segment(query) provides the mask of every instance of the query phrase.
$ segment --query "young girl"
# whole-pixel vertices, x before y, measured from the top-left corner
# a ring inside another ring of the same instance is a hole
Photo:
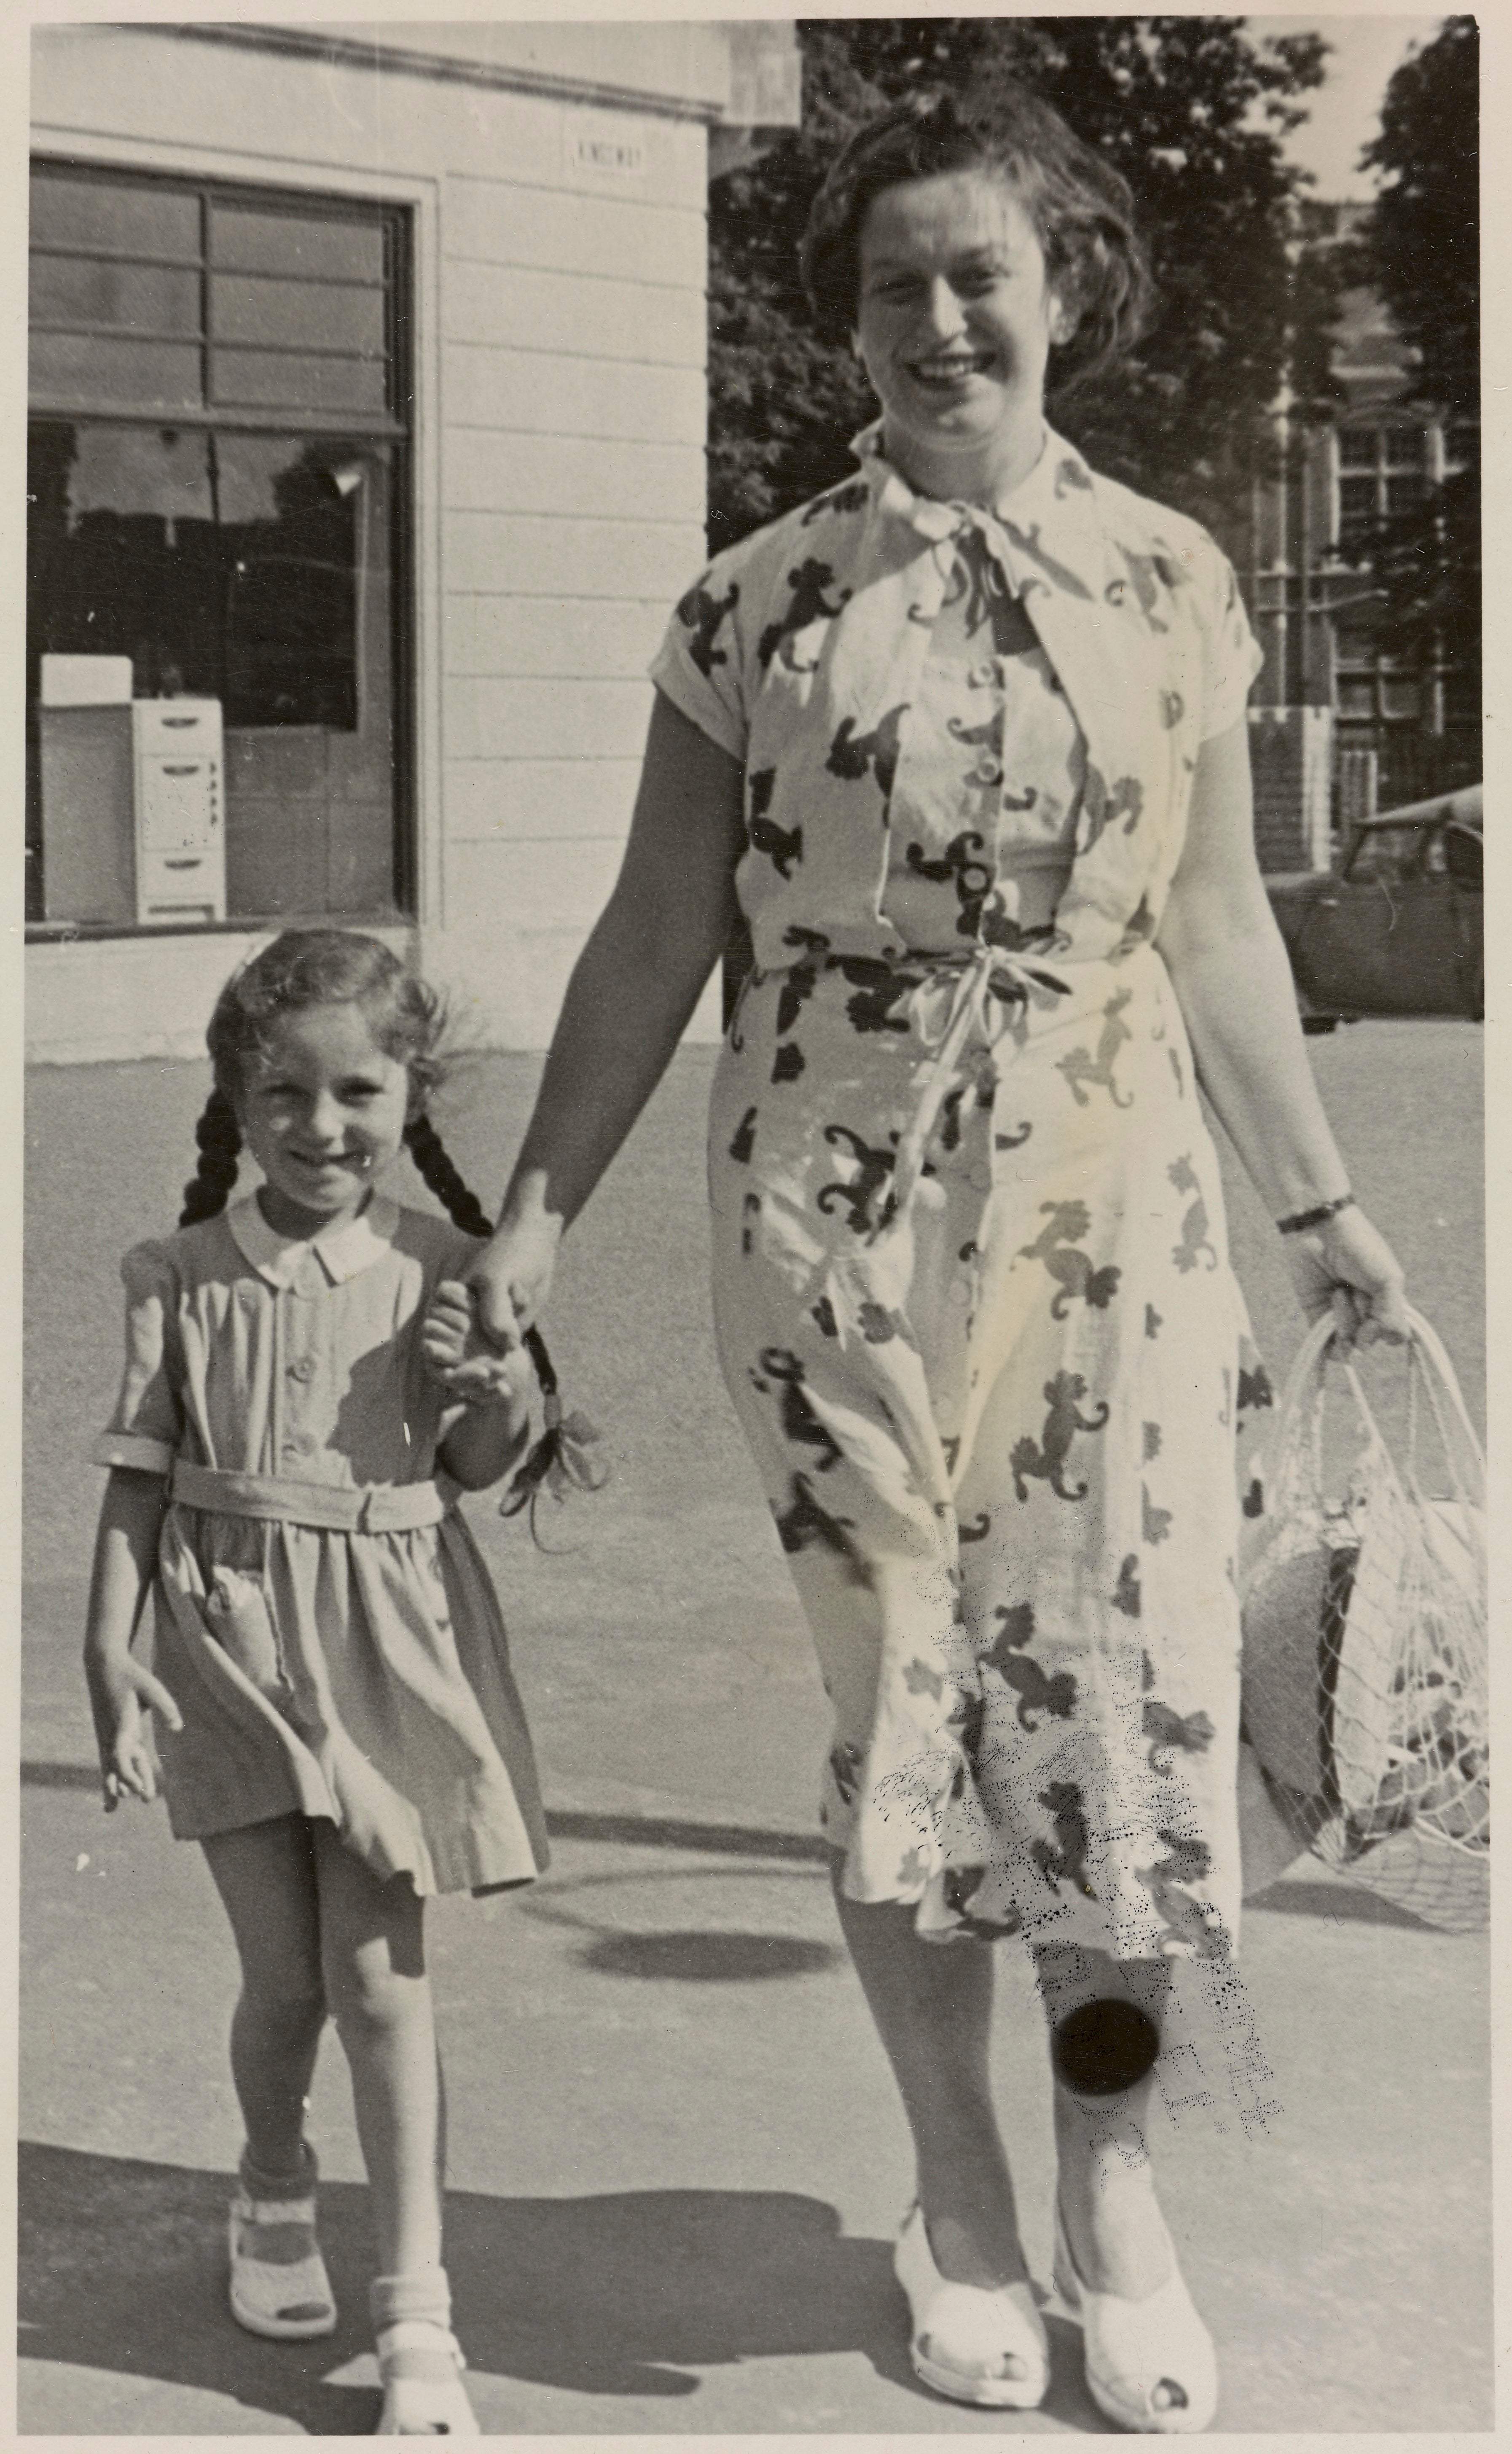
[[[443,2102],[421,1926],[426,1895],[528,1881],[548,1861],[534,1766],[494,1591],[454,1500],[509,1471],[527,1439],[530,1366],[517,1348],[498,1357],[474,1338],[464,1277],[488,1224],[424,1113],[438,1068],[439,1001],[373,938],[327,931],[285,934],[230,981],[207,1032],[215,1075],[179,1232],[126,1257],[129,1362],[114,1419],[94,1454],[111,1471],[97,1539],[86,1653],[108,1806],[154,1794],[144,1711],[154,1712],[172,1832],[200,1841],[232,1923],[243,1973],[230,2050],[247,2140],[231,2215],[231,2309],[256,2334],[302,2339],[331,2333],[337,2318],[314,2230],[315,2159],[303,2135],[305,2101],[328,2013],[348,2056],[380,2254],[371,2300],[385,2400],[377,2433],[478,2433],[463,2384],[441,2258]],[[399,1207],[375,1187],[403,1143],[456,1225]],[[154,1671],[132,1659],[131,1640],[149,1584],[155,1600]],[[267,1180],[227,1209],[244,1146]]]

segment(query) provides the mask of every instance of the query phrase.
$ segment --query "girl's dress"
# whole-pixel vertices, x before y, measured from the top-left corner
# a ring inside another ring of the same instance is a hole
[[[821,1809],[856,1900],[916,1903],[921,1931],[1084,1943],[1133,1958],[1222,1958],[1235,1942],[1239,1903],[1236,1416],[1268,1395],[1227,1259],[1220,1187],[1180,1012],[1153,939],[1181,848],[1199,743],[1239,722],[1259,659],[1229,569],[1201,529],[1101,479],[1054,435],[1034,473],[997,513],[917,498],[879,455],[876,433],[860,438],[861,474],[724,553],[681,602],[652,674],[661,691],[745,769],[748,846],[736,875],[756,956],[716,1071],[709,1139],[716,1327],[724,1370],[813,1627],[836,1720]],[[962,663],[963,600],[983,590],[1002,599],[994,654]]]
[[[154,1667],[180,1708],[183,1730],[157,1729],[171,1823],[177,1838],[204,1838],[294,1812],[327,1819],[381,1880],[406,1873],[421,1895],[526,1881],[548,1861],[534,1759],[493,1585],[435,1456],[444,1398],[424,1371],[417,1332],[439,1279],[463,1276],[478,1247],[448,1223],[373,1196],[361,1215],[296,1242],[271,1230],[254,1200],[127,1255],[128,1362],[111,1427],[94,1445],[95,1463],[161,1472],[171,1478],[155,1582]]]

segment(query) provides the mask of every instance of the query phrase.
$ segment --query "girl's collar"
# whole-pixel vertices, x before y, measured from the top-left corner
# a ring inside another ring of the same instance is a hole
[[[1046,425],[1044,447],[1033,470],[992,509],[958,501],[942,501],[918,494],[883,454],[880,419],[856,436],[851,447],[878,509],[903,521],[936,548],[947,543],[971,527],[981,533],[1016,593],[1052,589],[1080,599],[1101,595],[1104,548],[1089,468],[1078,450]]]
[[[377,1260],[390,1246],[400,1217],[398,1206],[386,1197],[374,1193],[359,1215],[333,1222],[307,1240],[284,1237],[269,1226],[252,1193],[226,1212],[227,1225],[242,1256],[269,1284],[283,1290],[292,1285],[307,1255],[314,1257],[332,1286],[347,1281]]]

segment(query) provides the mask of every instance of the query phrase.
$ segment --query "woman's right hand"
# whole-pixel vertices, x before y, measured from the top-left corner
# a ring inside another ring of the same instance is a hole
[[[150,1801],[157,1796],[151,1757],[147,1741],[145,1712],[150,1706],[173,1732],[183,1729],[182,1718],[172,1697],[159,1680],[130,1655],[112,1653],[87,1656],[86,1668],[99,1752],[105,1810],[111,1813],[129,1797]]]
[[[549,1296],[562,1229],[560,1220],[545,1211],[522,1217],[506,1217],[469,1273],[467,1282],[476,1295],[478,1327],[501,1354],[520,1345],[523,1331],[537,1319]]]

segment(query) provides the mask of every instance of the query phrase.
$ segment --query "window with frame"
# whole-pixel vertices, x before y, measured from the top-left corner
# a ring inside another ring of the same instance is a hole
[[[1432,430],[1398,419],[1394,422],[1346,428],[1339,431],[1335,548],[1345,560],[1359,560],[1367,553],[1374,530],[1381,520],[1405,513],[1426,497],[1432,458]]]
[[[398,916],[411,902],[408,710],[408,451],[411,424],[406,212],[344,198],[112,171],[54,159],[34,161],[31,175],[28,624],[28,919],[109,926],[120,917],[109,879],[61,838],[86,822],[75,793],[48,793],[40,753],[43,656],[130,658],[133,699],[187,696],[218,702],[223,725],[227,918]]]

